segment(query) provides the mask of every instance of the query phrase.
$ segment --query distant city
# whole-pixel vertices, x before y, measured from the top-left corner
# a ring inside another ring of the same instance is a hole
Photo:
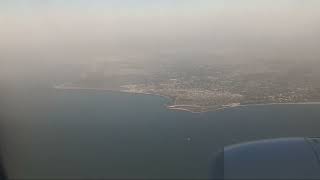
[[[65,89],[85,89],[108,90],[156,95],[167,97],[171,99],[171,104],[167,104],[167,108],[174,110],[183,110],[197,113],[202,112],[219,110],[231,107],[249,105],[287,103],[313,103],[320,102],[320,73],[316,71],[317,62],[301,63],[288,62],[284,61],[269,62],[261,61],[250,64],[214,63],[209,59],[200,61],[184,60],[176,61],[172,62],[168,60],[161,63],[149,63],[137,61],[120,62],[100,61],[88,66],[86,71],[79,75],[79,80],[75,82],[70,82],[56,86],[56,88]]]

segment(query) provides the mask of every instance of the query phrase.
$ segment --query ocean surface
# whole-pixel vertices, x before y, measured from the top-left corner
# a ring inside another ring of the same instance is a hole
[[[169,100],[156,96],[86,90],[57,90],[36,81],[32,83],[9,84],[3,93],[1,104],[1,145],[2,153],[9,176],[15,178],[158,178],[207,178],[210,174],[210,163],[214,154],[227,145],[243,142],[268,138],[287,137],[299,137],[320,136],[320,105],[275,105],[239,107],[216,112],[211,112],[196,114],[180,111],[167,110],[164,105]]]

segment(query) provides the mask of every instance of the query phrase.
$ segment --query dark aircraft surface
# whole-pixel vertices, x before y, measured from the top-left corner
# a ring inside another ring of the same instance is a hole
[[[279,139],[274,139],[257,141],[234,145],[224,148],[224,150],[217,155],[213,164],[213,175],[214,179],[320,179],[320,138],[283,138]]]

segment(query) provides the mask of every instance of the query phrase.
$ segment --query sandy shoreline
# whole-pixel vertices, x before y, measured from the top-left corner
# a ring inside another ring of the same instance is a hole
[[[184,107],[189,107],[193,108],[193,107],[197,108],[201,108],[201,106],[185,105],[175,105],[173,99],[167,96],[162,95],[158,94],[139,92],[130,92],[125,90],[117,89],[119,90],[114,89],[100,88],[90,88],[71,86],[67,86],[64,84],[60,85],[57,85],[53,87],[54,89],[63,90],[87,90],[102,91],[119,92],[133,94],[138,94],[155,96],[159,96],[167,99],[174,103],[170,105],[169,104],[165,104],[166,108],[170,110],[184,111],[192,113],[197,113],[197,114],[201,113],[219,111],[234,108],[240,107],[259,106],[280,105],[320,105],[320,102],[306,102],[286,103],[274,103],[254,104],[237,104],[225,105],[221,107],[217,108],[204,107],[205,108],[209,110],[199,111],[193,111],[189,109],[183,108]]]

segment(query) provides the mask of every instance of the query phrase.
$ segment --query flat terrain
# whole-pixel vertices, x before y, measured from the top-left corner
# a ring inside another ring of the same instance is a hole
[[[202,112],[222,109],[241,105],[260,104],[297,103],[320,102],[320,82],[316,80],[320,79],[320,73],[317,71],[318,63],[313,61],[303,64],[287,62],[266,63],[262,62],[250,64],[216,64],[208,61],[194,62],[190,61],[173,63],[169,61],[165,63],[161,64],[141,62],[132,63],[124,62],[99,62],[92,71],[89,66],[86,71],[81,74],[78,81],[66,83],[55,88],[64,89],[84,89],[107,90],[119,91],[131,93],[140,93],[145,94],[158,95],[170,98],[173,102],[166,107],[173,110],[184,110],[192,112]]]

